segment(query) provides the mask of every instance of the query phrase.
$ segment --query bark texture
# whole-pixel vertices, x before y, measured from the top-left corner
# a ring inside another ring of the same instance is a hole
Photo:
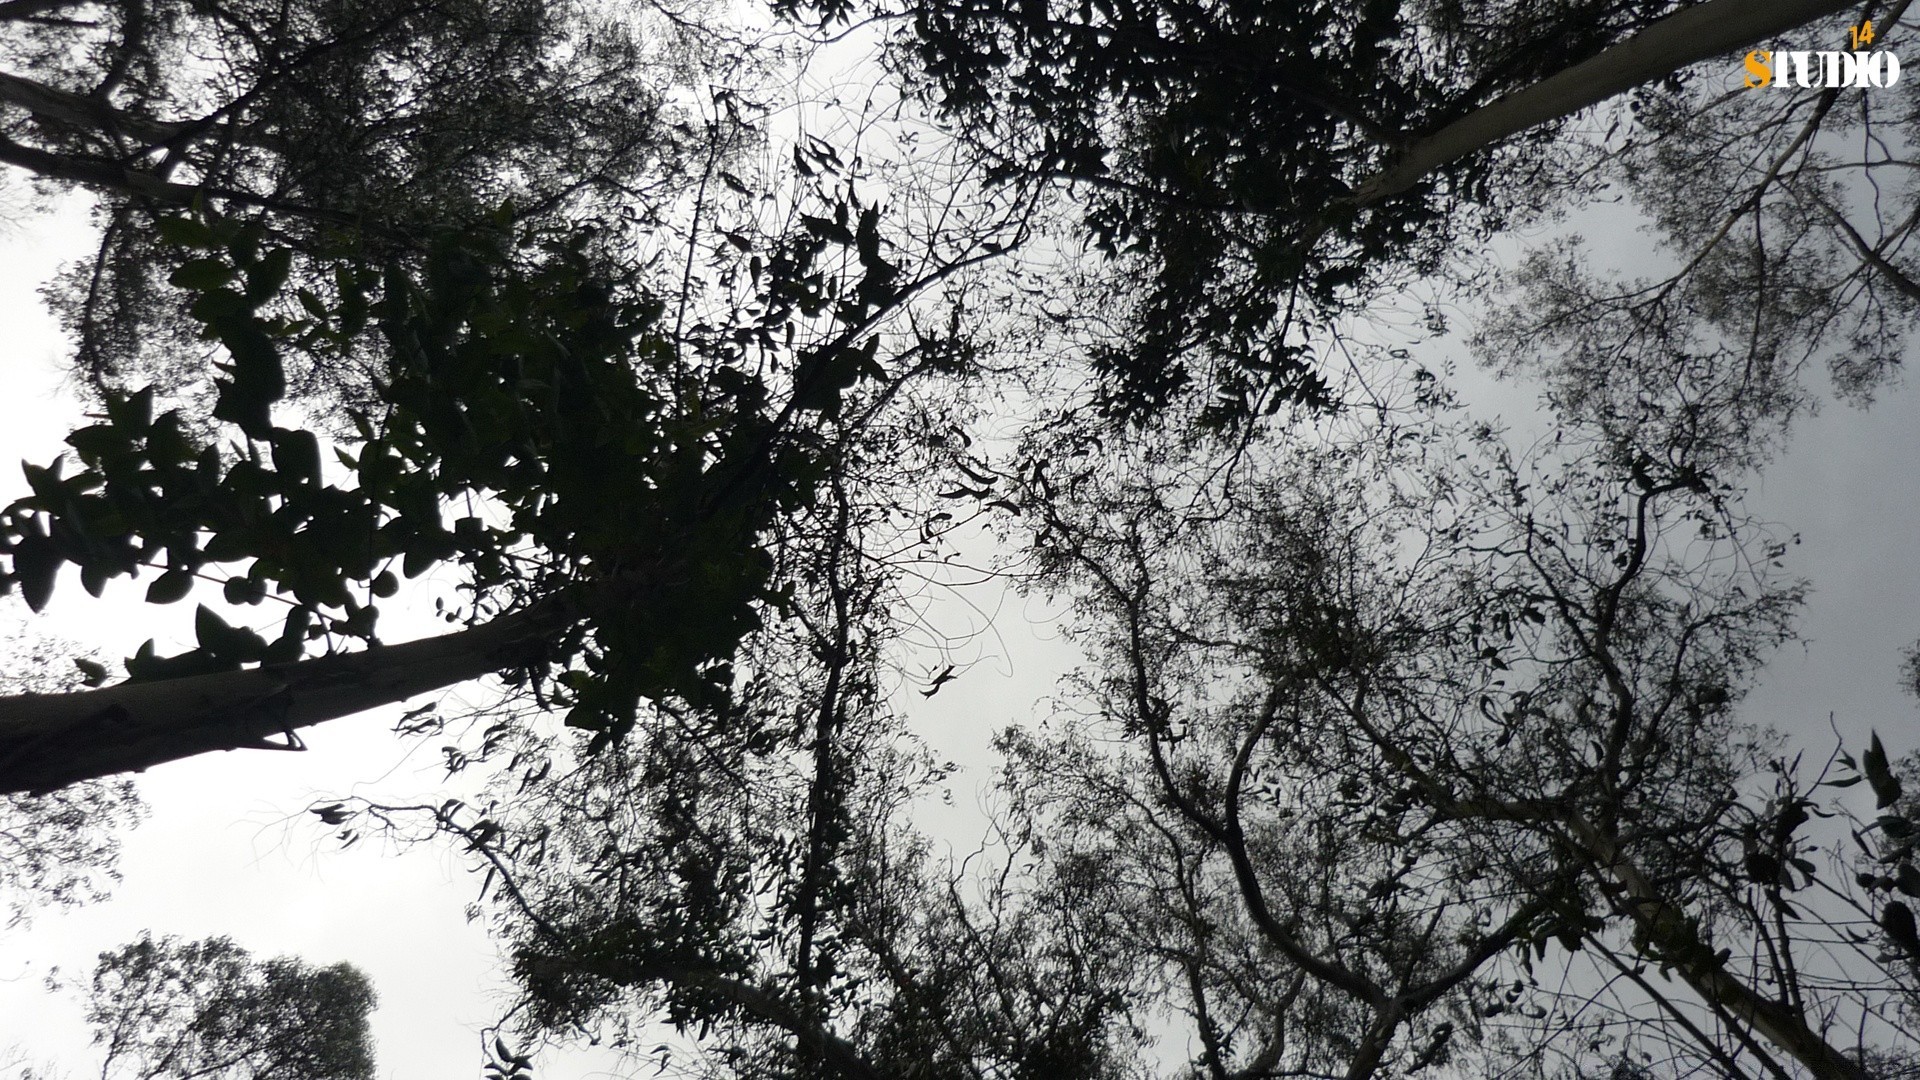
[[[1858,0],[1712,0],[1678,12],[1593,57],[1480,108],[1409,144],[1390,166],[1361,187],[1353,198],[1356,205],[1367,206],[1407,191],[1440,167],[1513,135],[1572,114],[1691,65],[1748,48],[1810,22],[1859,6]],[[1817,48],[1821,43],[1807,41],[1804,47]]]
[[[29,694],[0,697],[0,793],[43,793],[83,780],[132,771],[217,750],[291,748],[294,731],[538,661],[547,638],[580,617],[571,604],[557,599],[459,632],[411,642],[243,670],[145,682],[129,682],[95,690],[61,694]]]

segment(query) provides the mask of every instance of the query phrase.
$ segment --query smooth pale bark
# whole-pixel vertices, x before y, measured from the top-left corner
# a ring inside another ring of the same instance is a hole
[[[1408,190],[1442,166],[1526,130],[1565,117],[1688,66],[1759,45],[1814,20],[1861,6],[1858,0],[1710,0],[1652,24],[1639,33],[1589,59],[1480,108],[1405,147],[1390,165],[1358,189],[1351,202],[1364,208]],[[1840,48],[1844,43],[1794,42],[1805,49]]]
[[[1565,822],[1597,868],[1624,888],[1626,895],[1619,901],[1659,956],[1648,956],[1669,964],[1700,997],[1721,1008],[1806,1067],[1818,1080],[1875,1080],[1862,1065],[1841,1052],[1810,1027],[1804,1014],[1760,993],[1727,971],[1679,904],[1672,902],[1633,861],[1625,856],[1614,841],[1575,813]]]
[[[1832,1045],[1809,1025],[1805,1015],[1758,991],[1728,971],[1686,915],[1684,906],[1669,898],[1621,848],[1617,842],[1581,815],[1548,801],[1457,800],[1442,790],[1439,805],[1453,816],[1564,826],[1595,871],[1617,883],[1623,892],[1615,907],[1631,919],[1650,947],[1641,956],[1668,964],[1703,1000],[1720,1008],[1805,1066],[1818,1080],[1874,1080],[1864,1067]]]
[[[557,599],[459,632],[411,642],[232,672],[123,684],[90,691],[0,697],[0,793],[40,792],[218,750],[291,748],[291,732],[537,661],[547,639],[581,617],[575,605]]]

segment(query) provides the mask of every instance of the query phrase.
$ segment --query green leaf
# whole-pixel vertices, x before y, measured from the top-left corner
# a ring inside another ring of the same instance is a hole
[[[329,319],[330,313],[318,296],[309,289],[301,288],[296,294],[298,300],[307,313],[316,321],[324,323]]]
[[[1902,793],[1902,784],[1892,773],[1887,754],[1876,732],[1872,734],[1870,746],[1863,756],[1862,768],[1876,796],[1876,809],[1885,809],[1898,801]]]
[[[216,258],[199,258],[188,261],[177,268],[169,278],[170,283],[176,286],[200,292],[209,292],[233,281],[237,275],[234,269],[224,261]]]
[[[218,241],[213,230],[200,220],[183,216],[162,217],[155,223],[157,231],[163,241],[176,246],[190,248],[210,248],[216,246]]]
[[[164,573],[149,586],[146,595],[146,602],[153,604],[169,604],[184,598],[192,588],[194,576],[190,571],[175,569]]]
[[[250,302],[257,305],[274,296],[284,284],[289,275],[292,259],[291,249],[279,248],[269,252],[257,263],[249,267],[246,272],[245,295]]]

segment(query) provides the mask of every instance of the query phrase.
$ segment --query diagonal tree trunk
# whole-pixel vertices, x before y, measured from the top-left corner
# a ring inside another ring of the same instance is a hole
[[[194,129],[197,125],[185,122],[149,120],[115,107],[103,99],[79,94],[5,72],[0,72],[0,102],[20,107],[43,119],[93,133],[105,139],[116,135],[136,138],[147,144],[158,145]]]
[[[1859,0],[1712,0],[1675,13],[1589,59],[1488,104],[1409,144],[1385,169],[1360,186],[1351,199],[1354,206],[1367,207],[1404,192],[1444,165],[1526,130],[1575,113],[1688,66],[1758,44],[1818,19],[1859,6]]]
[[[1670,964],[1683,981],[1708,1003],[1719,1008],[1792,1057],[1820,1080],[1874,1080],[1867,1069],[1827,1041],[1799,1010],[1761,992],[1729,972],[1683,909],[1644,873],[1611,838],[1576,813],[1567,816],[1567,826],[1596,870],[1617,882],[1624,892],[1615,904],[1633,920],[1647,944],[1640,952],[1648,959]]]
[[[29,694],[0,697],[0,793],[44,792],[83,780],[132,771],[217,750],[289,748],[293,731],[453,686],[538,660],[546,641],[581,618],[578,606],[561,597],[462,631],[411,642],[237,671],[141,682],[65,694]]]
[[[357,215],[250,193],[224,186],[184,184],[165,180],[147,171],[99,158],[66,154],[58,154],[0,137],[0,163],[24,169],[44,178],[82,184],[99,191],[149,199],[167,206],[188,208],[210,198],[241,206],[275,211],[321,223],[350,226],[363,223]]]

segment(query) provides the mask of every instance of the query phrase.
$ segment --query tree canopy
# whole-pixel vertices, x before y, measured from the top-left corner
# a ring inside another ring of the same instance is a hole
[[[369,1080],[374,1074],[366,1018],[375,998],[364,976],[347,964],[318,969],[291,957],[258,962],[227,938],[191,942],[147,937],[100,956],[89,986],[87,1017],[104,1056],[100,1075],[148,1080],[185,1080],[204,1077],[220,1080]]]
[[[296,750],[325,721],[470,685],[492,693],[466,724],[418,704],[397,736],[439,735],[461,794],[416,806],[343,798],[311,807],[336,835],[451,845],[474,869],[517,996],[494,1043],[494,1076],[527,1077],[543,1042],[594,1038],[700,1075],[758,1077],[1899,1077],[1916,1070],[1916,767],[1874,739],[1821,761],[1741,710],[1808,593],[1785,563],[1798,537],[1757,520],[1744,498],[1822,390],[1863,403],[1892,381],[1920,306],[1905,246],[1919,217],[1908,86],[1757,89],[1736,83],[1742,51],[1863,36],[1900,49],[1906,12],[1827,2],[824,4],[616,11],[588,4],[0,3],[0,161],[98,197],[98,251],[48,292],[68,320],[91,415],[0,514],[0,585],[36,611],[135,583],[149,605],[193,604],[191,649],[74,660],[85,689],[19,680],[0,701],[0,883],[65,902],[111,880],[98,816],[138,816],[117,776],[216,750]],[[94,1016],[135,1075],[367,1076],[365,981],[349,969],[253,962],[228,941],[147,940],[101,959]],[[955,862],[916,814],[953,772],[916,726],[900,669],[934,590],[953,586],[970,529],[993,537],[993,573],[1061,603],[1085,663],[1036,722],[1005,729],[990,843]],[[1437,352],[1461,309],[1485,365],[1539,392],[1541,432],[1495,424]],[[794,36],[872,19],[865,90],[810,93]],[[1591,218],[1644,227],[1660,248],[1618,276],[1570,235]],[[432,604],[446,633],[391,641],[395,608]],[[1515,257],[1517,225],[1566,233]]]

